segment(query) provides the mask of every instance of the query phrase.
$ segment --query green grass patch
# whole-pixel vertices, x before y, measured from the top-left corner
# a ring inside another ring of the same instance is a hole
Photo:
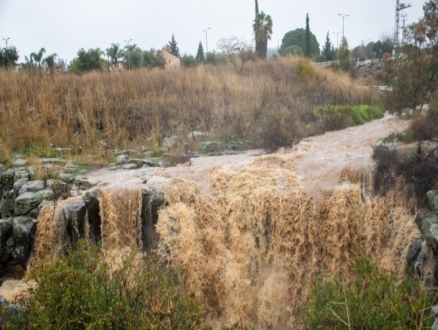
[[[348,105],[326,105],[315,108],[315,115],[319,118],[324,130],[329,131],[343,129],[347,127],[361,125],[372,120],[382,118],[385,112],[384,108],[380,106],[364,105],[358,105],[354,106]]]
[[[333,275],[324,273],[318,277],[310,289],[308,297],[303,304],[302,312],[303,320],[306,329],[392,329],[430,329],[434,320],[430,315],[430,309],[434,302],[418,283],[410,280],[400,282],[397,276],[393,273],[378,269],[371,261],[364,259],[348,267],[349,277],[343,277],[338,274]]]

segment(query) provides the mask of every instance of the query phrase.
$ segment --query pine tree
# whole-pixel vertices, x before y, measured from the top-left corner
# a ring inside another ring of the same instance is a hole
[[[171,54],[179,58],[181,57],[180,54],[178,46],[173,34],[172,33],[172,38],[170,42],[169,41],[170,50]]]
[[[347,39],[344,37],[342,37],[341,43],[338,52],[339,52],[340,68],[346,71],[349,71],[351,66],[350,61],[350,51],[349,51]]]
[[[255,15],[257,16],[259,13],[258,0],[255,0]]]
[[[304,43],[305,41],[304,48],[304,54],[306,57],[310,57],[311,56],[310,39],[310,34],[309,17],[307,13],[306,16],[306,25],[305,34],[305,38]]]
[[[196,55],[196,59],[198,63],[204,62],[205,58],[204,53],[202,42],[200,40],[198,47],[197,53]]]
[[[323,55],[325,56],[325,60],[327,61],[331,61],[334,60],[334,48],[331,43],[329,36],[329,32],[328,30],[325,43],[323,47],[322,54]]]

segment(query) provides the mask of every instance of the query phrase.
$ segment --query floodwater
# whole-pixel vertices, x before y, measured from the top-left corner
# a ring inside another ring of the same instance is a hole
[[[260,150],[249,151],[241,155],[195,158],[186,164],[168,168],[147,168],[110,171],[103,169],[89,173],[88,177],[101,180],[98,189],[105,192],[101,201],[104,244],[105,249],[139,248],[139,190],[145,182],[163,192],[168,205],[161,209],[156,227],[159,236],[158,253],[162,258],[184,270],[184,287],[194,293],[198,300],[207,306],[207,320],[216,329],[236,323],[253,324],[258,328],[293,329],[300,328],[300,303],[306,296],[308,286],[323,267],[331,271],[342,271],[350,261],[358,260],[364,254],[380,266],[403,274],[405,270],[403,261],[409,244],[419,233],[413,219],[395,192],[383,198],[370,195],[370,178],[372,146],[391,133],[405,130],[409,122],[387,115],[383,118],[364,125],[305,139],[293,148],[262,156]],[[37,241],[37,255],[44,254],[48,242],[57,242],[55,231],[43,225],[45,221],[41,216]]]

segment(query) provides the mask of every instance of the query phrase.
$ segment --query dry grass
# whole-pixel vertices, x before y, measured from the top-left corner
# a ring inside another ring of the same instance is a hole
[[[313,111],[316,106],[327,104],[371,104],[373,96],[369,90],[356,88],[347,75],[315,67],[315,76],[312,82],[300,82],[295,73],[295,58],[286,58],[276,61],[248,63],[240,75],[236,75],[231,66],[205,66],[173,72],[140,70],[129,72],[105,73],[92,73],[79,76],[70,74],[46,76],[25,72],[0,71],[0,144],[4,150],[48,150],[50,145],[72,148],[73,155],[92,153],[103,158],[108,158],[108,149],[133,146],[142,144],[152,148],[158,146],[163,137],[174,135],[186,136],[192,130],[211,132],[211,137],[222,139],[239,137],[259,141],[267,138],[262,133],[267,131],[273,120],[277,121],[291,133],[281,143],[289,143],[306,136],[319,133],[320,129]],[[8,157],[8,151],[2,151],[2,157]],[[102,139],[106,147],[102,148]]]

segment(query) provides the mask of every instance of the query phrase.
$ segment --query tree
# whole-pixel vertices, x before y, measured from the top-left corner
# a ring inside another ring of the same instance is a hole
[[[197,62],[200,63],[204,62],[205,58],[204,53],[202,42],[200,41],[199,43],[197,52],[196,57]]]
[[[155,68],[159,68],[164,69],[166,66],[166,61],[164,57],[163,56],[161,51],[155,51],[151,49],[150,51],[145,51],[143,52],[142,65],[145,67],[150,69]]]
[[[223,54],[233,66],[236,73],[240,73],[245,65],[248,61],[255,58],[255,54],[252,45],[248,43],[244,38],[240,39],[236,37],[232,37],[227,39],[225,38],[220,39],[217,45]]]
[[[41,63],[42,63],[43,56],[46,51],[44,48],[42,48],[36,53],[31,53],[30,55],[32,60],[33,59],[37,64],[38,62],[38,66],[41,67]]]
[[[119,44],[112,43],[110,47],[106,49],[106,55],[111,59],[111,63],[113,67],[113,68],[117,68],[120,56],[121,58],[123,53],[122,50],[120,48]]]
[[[424,104],[430,102],[430,96],[434,94],[438,89],[438,0],[431,0],[426,2],[423,7],[424,15],[418,22],[411,25],[407,28],[405,38],[406,44],[403,50],[404,57],[396,57],[395,60],[385,57],[384,66],[385,80],[393,86],[393,93],[389,94],[388,103],[392,110],[401,111],[406,108],[413,109],[422,108]]]
[[[256,43],[258,46],[258,55],[262,60],[267,58],[268,39],[269,41],[273,32],[272,28],[273,24],[271,16],[266,14],[262,11],[261,13],[257,15],[254,21],[253,27]]]
[[[289,46],[282,51],[281,55],[283,56],[287,56],[289,55],[302,57],[303,55],[303,53],[300,47],[296,46]]]
[[[334,48],[331,43],[329,35],[329,31],[328,30],[325,43],[323,47],[322,54],[325,58],[326,61],[333,61],[336,57]]]
[[[1,49],[0,52],[0,67],[9,67],[14,68],[19,57],[16,48],[13,46],[10,47]]]
[[[341,42],[339,49],[339,56],[340,66],[342,70],[349,71],[351,67],[350,58],[350,51],[349,51],[347,39],[344,37],[342,37]]]
[[[197,64],[196,58],[191,55],[187,55],[185,54],[181,59],[181,65],[184,67],[188,68],[195,67]]]
[[[179,50],[179,48],[173,34],[172,33],[172,38],[170,42],[169,43],[170,49],[170,53],[179,58],[181,57]]]
[[[304,50],[304,54],[306,57],[310,57],[312,55],[310,43],[310,34],[309,17],[307,13],[306,15],[306,27],[305,31]]]
[[[52,54],[47,56],[43,59],[42,63],[44,63],[46,64],[48,68],[50,73],[52,73],[52,71],[55,67],[56,64],[55,59],[57,56],[57,54],[55,53]]]
[[[86,52],[82,47],[77,54],[78,55],[77,59],[72,61],[70,65],[74,67],[72,67],[71,71],[78,72],[85,72],[95,70],[102,70],[103,68],[101,63],[101,59],[102,51],[98,48],[94,49],[90,49]]]
[[[287,32],[282,39],[282,43],[280,49],[280,54],[285,49],[290,46],[297,46],[303,50],[305,45],[305,29],[301,28],[295,30]],[[317,55],[320,53],[319,44],[317,40],[315,35],[310,31],[310,50],[312,55]]]
[[[255,20],[259,14],[258,0],[255,0]],[[258,55],[260,50],[259,47],[259,42],[256,38],[255,43],[255,50]]]

